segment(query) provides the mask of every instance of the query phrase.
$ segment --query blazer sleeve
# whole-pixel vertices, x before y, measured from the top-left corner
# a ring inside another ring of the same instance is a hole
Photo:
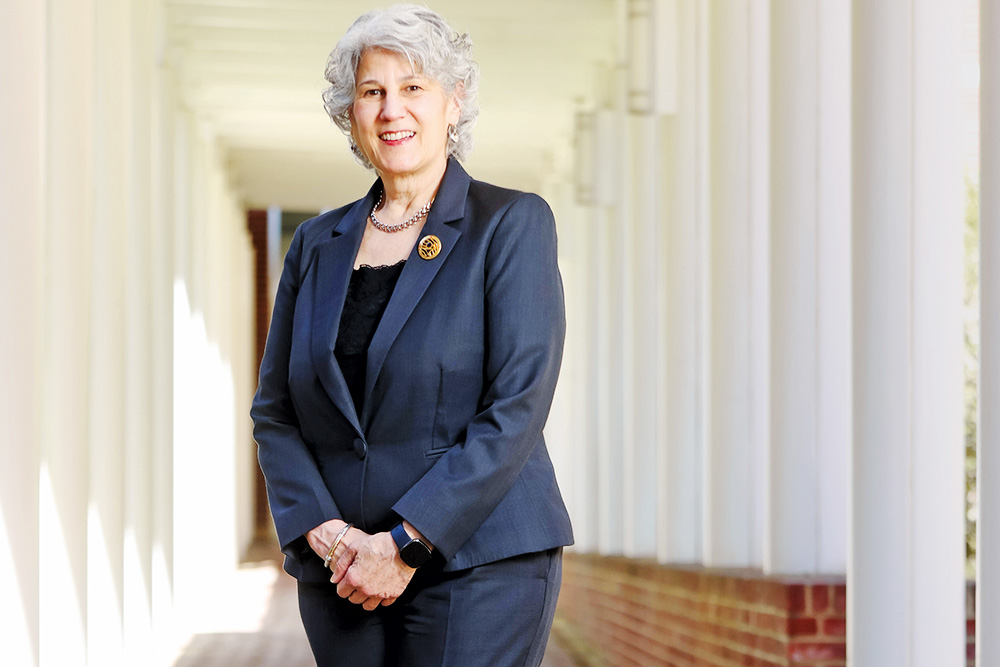
[[[313,528],[330,519],[341,518],[341,514],[322,478],[315,460],[302,436],[289,388],[289,364],[295,306],[298,294],[303,247],[301,226],[296,232],[286,257],[277,292],[260,372],[258,388],[251,409],[254,438],[258,446],[258,460],[265,479],[269,504],[282,551],[297,560],[308,547],[300,537]]]
[[[536,195],[522,194],[510,205],[497,224],[487,250],[485,264],[485,372],[482,408],[469,424],[464,442],[456,443],[392,508],[420,531],[446,559],[451,559],[487,518],[511,488],[533,450],[542,443],[542,430],[548,415],[560,367],[565,329],[563,290],[558,268],[554,217],[545,201]]]

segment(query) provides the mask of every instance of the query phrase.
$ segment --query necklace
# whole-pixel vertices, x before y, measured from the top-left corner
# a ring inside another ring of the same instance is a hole
[[[426,204],[409,219],[401,223],[394,225],[387,225],[378,220],[376,213],[377,209],[382,205],[384,197],[384,189],[380,195],[379,200],[373,208],[370,215],[373,225],[381,231],[388,233],[392,233],[404,230],[412,225],[427,215],[435,199],[432,199]]]

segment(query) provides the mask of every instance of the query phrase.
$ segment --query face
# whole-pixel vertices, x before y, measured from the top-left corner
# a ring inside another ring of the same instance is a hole
[[[447,127],[459,120],[460,108],[456,95],[447,95],[437,82],[413,71],[406,58],[396,53],[382,50],[364,51],[357,70],[355,98],[351,110],[352,138],[382,177],[409,177],[444,169],[447,159]]]

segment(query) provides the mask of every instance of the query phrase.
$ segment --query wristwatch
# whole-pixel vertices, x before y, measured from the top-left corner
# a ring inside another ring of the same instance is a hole
[[[424,564],[431,558],[432,551],[421,539],[411,538],[403,526],[401,522],[393,527],[390,532],[399,550],[400,557],[404,564],[412,568],[418,568]]]

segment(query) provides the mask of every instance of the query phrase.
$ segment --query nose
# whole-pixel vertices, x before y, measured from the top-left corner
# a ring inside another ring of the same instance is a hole
[[[399,94],[390,91],[385,94],[381,110],[381,115],[384,120],[391,120],[403,117],[405,113],[403,102]]]

